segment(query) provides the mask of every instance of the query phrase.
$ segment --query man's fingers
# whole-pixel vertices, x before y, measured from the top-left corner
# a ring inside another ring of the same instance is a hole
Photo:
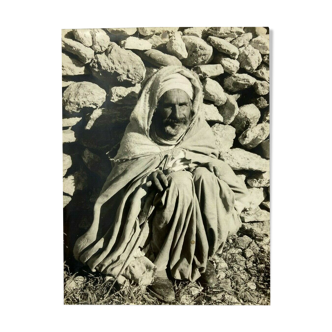
[[[160,171],[153,173],[152,176],[152,181],[156,187],[159,191],[163,191],[163,188],[158,178],[159,172]]]
[[[167,187],[168,187],[168,182],[167,178],[164,174],[160,172],[158,175],[159,181],[160,179],[162,183],[163,181],[164,186]]]

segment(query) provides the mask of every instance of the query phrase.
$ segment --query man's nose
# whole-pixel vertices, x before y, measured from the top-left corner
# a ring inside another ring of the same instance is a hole
[[[178,105],[174,105],[173,107],[172,114],[174,118],[180,118],[181,114],[180,110],[180,106]]]

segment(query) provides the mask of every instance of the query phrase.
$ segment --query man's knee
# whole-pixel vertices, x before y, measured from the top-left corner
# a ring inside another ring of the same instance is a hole
[[[174,187],[180,192],[184,192],[188,194],[192,194],[192,190],[193,186],[192,181],[192,175],[190,172],[184,171],[180,171],[169,174],[167,177],[169,184],[169,186],[173,186]]]
[[[215,180],[215,175],[210,171],[207,168],[203,167],[198,167],[193,173],[193,178],[194,182],[208,180],[208,181]]]

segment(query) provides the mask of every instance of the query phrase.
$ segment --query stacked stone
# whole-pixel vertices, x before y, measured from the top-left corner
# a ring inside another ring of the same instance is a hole
[[[203,27],[175,28],[122,28],[62,30],[62,61],[64,168],[64,206],[69,211],[79,211],[84,205],[89,211],[111,169],[110,158],[115,156],[131,113],[137,101],[141,88],[151,75],[163,66],[174,65],[184,66],[197,73],[202,83],[204,94],[204,114],[215,135],[217,146],[220,152],[219,158],[229,164],[249,189],[250,195],[247,206],[241,216],[243,222],[254,227],[258,222],[269,226],[269,187],[270,183],[269,164],[269,33],[267,28],[241,27],[224,28],[220,27]],[[88,211],[81,221],[81,228],[88,228]]]

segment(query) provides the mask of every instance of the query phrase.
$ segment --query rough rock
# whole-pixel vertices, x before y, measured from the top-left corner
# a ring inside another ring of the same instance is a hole
[[[63,38],[62,41],[62,47],[64,50],[77,56],[82,63],[85,64],[91,62],[94,57],[94,51],[90,48],[85,46],[79,42],[73,40],[68,38]]]
[[[261,123],[254,127],[249,128],[242,133],[238,139],[241,145],[247,149],[252,149],[254,148],[264,141],[269,135],[269,130],[270,126],[269,123],[265,122]]]
[[[236,73],[239,69],[240,68],[240,64],[237,60],[229,58],[221,53],[217,53],[214,57],[213,59],[213,63],[221,64],[225,72],[231,74],[231,75]]]
[[[233,258],[235,264],[237,264],[243,267],[245,266],[246,260],[244,257],[239,254],[234,254],[232,258]]]
[[[259,51],[262,55],[269,54],[269,39],[264,36],[261,35],[251,40],[250,45]]]
[[[76,141],[75,132],[70,129],[65,129],[67,130],[63,130],[63,143],[71,143]]]
[[[70,196],[64,195],[63,196],[63,208],[64,208],[69,204],[72,199]]]
[[[230,56],[231,58],[236,59],[238,58],[239,52],[238,48],[223,39],[217,37],[211,36],[209,36],[207,40],[214,48],[220,52],[221,52]]]
[[[167,51],[171,54],[175,56],[179,59],[184,59],[188,57],[188,53],[186,49],[185,43],[183,41],[180,33],[178,31],[170,36],[170,38],[167,44],[166,45]]]
[[[254,252],[250,249],[248,248],[244,250],[244,255],[247,259],[253,256],[254,254]]]
[[[269,161],[260,157],[259,155],[249,152],[239,148],[235,148],[225,152],[223,151],[220,152],[219,158],[229,164],[233,170],[248,170],[265,172],[269,170]]]
[[[270,201],[263,201],[261,204],[261,206],[265,208],[270,211]]]
[[[167,66],[172,66],[172,65],[176,66],[180,66],[182,65],[181,61],[177,58],[175,56],[166,54],[160,51],[155,49],[151,49],[140,53],[141,58],[154,66],[158,67]]]
[[[217,148],[220,152],[224,152],[229,150],[233,145],[234,140],[236,136],[235,131],[235,130],[232,126],[220,124],[216,124],[211,127],[216,139],[216,144]]]
[[[250,187],[254,188],[269,187],[270,185],[270,173],[268,170],[267,172],[259,173],[255,173],[251,175],[251,176],[247,178],[247,182]]]
[[[252,241],[252,239],[246,235],[239,237],[236,238],[235,243],[236,247],[240,248],[240,249],[244,250],[249,246]]]
[[[133,53],[132,51],[123,49],[115,43],[111,42],[105,53],[95,55],[94,59],[90,64],[93,75],[99,78],[103,79],[108,82],[116,82],[120,83],[125,82],[129,82],[134,85],[141,82],[144,78],[145,74],[145,67],[140,57]]]
[[[252,72],[257,69],[257,67],[261,64],[262,60],[262,58],[260,52],[251,46],[249,44],[248,46],[241,48],[240,51],[239,55],[238,60],[240,63],[241,68],[242,68],[249,72]]]
[[[71,176],[65,177],[63,179],[63,192],[71,196],[74,194],[75,190],[75,180],[73,175],[69,175]]]
[[[204,99],[211,101],[217,106],[219,106],[225,104],[227,100],[227,97],[223,89],[219,83],[209,78],[207,78],[202,82],[203,88]]]
[[[246,223],[253,222],[261,222],[270,220],[270,214],[268,211],[260,209],[258,206],[254,211],[245,211],[241,213],[241,220]]]
[[[77,83],[73,83],[67,88],[63,94],[63,102],[65,109],[71,113],[74,112],[79,112],[83,108],[92,108],[94,109],[99,107],[105,102],[106,98],[106,92],[96,84],[89,82],[81,82]]]
[[[87,167],[93,172],[97,174],[102,178],[106,179],[109,174],[110,170],[110,164],[104,161],[96,154],[87,149],[85,149],[82,154],[82,158]]]
[[[269,65],[269,53],[268,55],[264,55],[262,58],[264,63],[267,63],[265,64]]]
[[[164,34],[160,35],[154,35],[150,37],[146,37],[143,39],[147,41],[150,43],[151,43],[153,49],[161,47],[166,46],[169,40],[169,38],[168,34]]]
[[[143,51],[148,50],[152,48],[152,44],[148,41],[143,39],[140,39],[136,37],[132,37],[132,36],[120,42],[120,46],[126,49],[135,50],[141,50]]]
[[[224,38],[235,38],[243,34],[244,32],[245,31],[241,28],[237,27],[212,27],[208,29],[208,33],[214,36]]]
[[[247,74],[233,74],[233,75],[229,77],[224,80],[224,88],[230,92],[234,92],[234,93],[245,89],[249,87],[254,85],[256,79],[251,76]]]
[[[125,37],[130,36],[135,34],[137,30],[136,28],[106,28],[105,30],[109,32],[109,33],[114,35],[123,36]]]
[[[253,238],[258,242],[264,241],[264,239],[268,241],[269,241],[270,227],[270,220],[263,220],[265,221],[257,222],[250,222],[242,224],[241,231],[242,231],[249,236]],[[259,247],[255,243],[254,241],[250,244],[249,248],[253,250],[253,252],[257,255],[259,252]]]
[[[124,104],[125,103],[132,104],[136,104],[141,87],[140,84],[135,85],[137,86],[132,87],[128,87],[128,88],[120,86],[112,87],[110,90],[110,101],[114,103]]]
[[[261,114],[258,108],[253,104],[247,104],[249,105],[244,105],[239,108],[239,111],[232,124],[236,129],[236,133],[241,133],[245,130],[251,127],[253,127],[257,124]]]
[[[213,48],[203,40],[200,38],[193,36],[183,36],[182,38],[185,44],[188,53],[188,57],[187,58],[182,60],[182,64],[185,66],[191,67],[202,64],[206,64],[210,62],[212,58],[213,52]]]
[[[270,159],[270,140],[268,139],[266,140],[260,144],[260,151],[262,156],[267,159]]]
[[[262,122],[270,122],[270,112],[268,108],[265,112],[264,110],[264,112],[261,119]]]
[[[239,109],[237,103],[235,99],[232,95],[226,94],[227,99],[226,103],[218,107],[219,112],[222,116],[223,118],[223,122],[226,124],[231,124],[237,115],[239,111]]]
[[[62,75],[65,76],[69,76],[84,75],[89,73],[89,71],[79,60],[73,59],[66,54],[62,53]]]
[[[261,96],[257,98],[255,98],[251,101],[256,105],[257,108],[262,109],[263,109],[269,106],[268,97],[269,96],[263,97],[265,96]]]
[[[177,27],[150,27],[152,28],[140,27],[142,28],[138,28],[139,33],[144,36],[150,36],[156,34],[170,33],[178,31],[179,28]]]
[[[63,175],[64,177],[67,171],[72,165],[72,160],[71,156],[63,153]]]
[[[69,79],[65,77],[62,77],[62,88],[66,88],[67,87],[71,84],[75,82],[75,81]]]
[[[216,77],[224,73],[224,70],[221,64],[208,64],[206,65],[199,65],[193,68],[193,70],[197,73],[199,77],[205,79],[203,78],[212,77]]]
[[[76,40],[81,43],[85,46],[87,47],[91,47],[93,43],[91,32],[91,29],[73,29],[73,35]]]
[[[245,27],[244,30],[247,33],[252,33],[254,37],[261,35],[266,35],[267,33],[267,29],[263,27]]]
[[[188,28],[183,31],[183,35],[195,36],[201,38],[202,38],[209,28],[207,27],[191,27],[193,28]]]
[[[251,73],[256,77],[264,80],[268,82],[269,82],[270,77],[269,74],[269,68],[266,64],[262,63],[256,70]]]
[[[246,214],[248,215],[254,213],[254,212],[264,200],[266,196],[266,195],[263,188],[249,188],[248,191],[248,195],[246,199],[245,209],[244,210],[241,215],[242,217],[242,214]]]
[[[257,80],[254,85],[254,87],[256,94],[261,95],[267,95],[269,92],[269,83],[265,81],[259,81]]]
[[[74,126],[75,125],[80,121],[83,119],[80,117],[73,117],[71,118],[63,118],[62,121],[62,126],[63,128],[70,127]]]
[[[231,42],[231,44],[238,48],[249,45],[249,44],[250,41],[253,37],[252,33],[246,33],[238,37]]]
[[[255,290],[256,288],[256,284],[253,282],[251,281],[247,283],[248,288],[252,289],[250,290]]]
[[[202,111],[204,114],[206,122],[207,121],[223,123],[223,118],[220,114],[217,107],[216,107],[212,104],[207,104],[203,103]]]
[[[92,48],[96,53],[100,53],[105,51],[109,45],[110,43],[110,39],[106,32],[104,30],[100,29],[91,29],[92,41]]]

